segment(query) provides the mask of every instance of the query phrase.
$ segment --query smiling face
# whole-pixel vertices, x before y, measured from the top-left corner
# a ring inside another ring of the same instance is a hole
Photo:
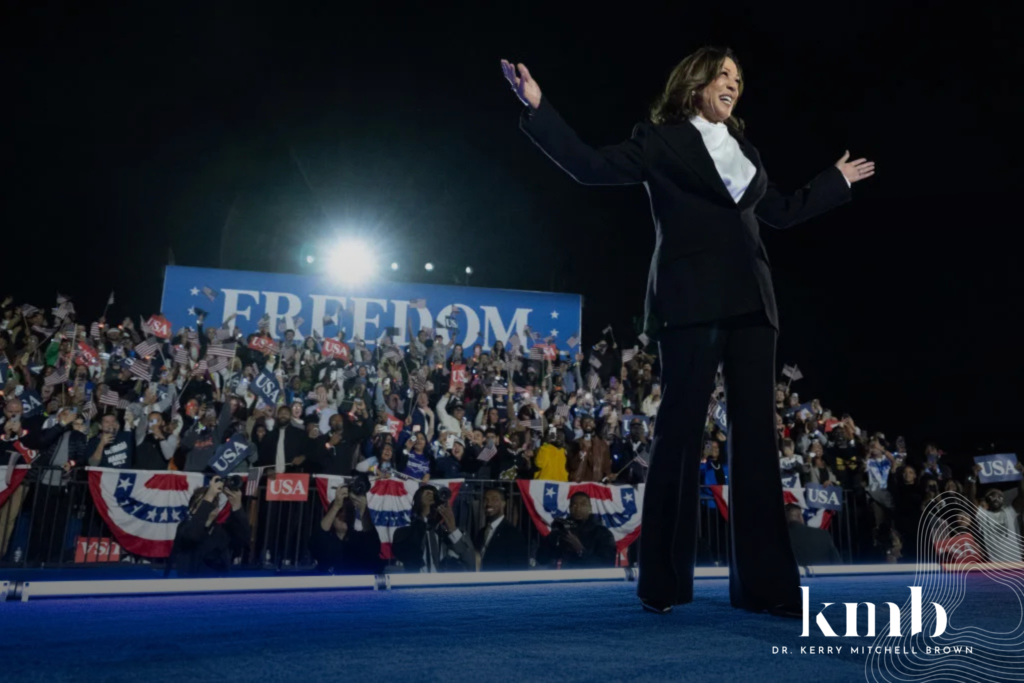
[[[726,56],[718,73],[711,82],[698,93],[698,108],[702,117],[713,123],[720,123],[725,121],[731,116],[740,94],[742,79],[736,63],[730,58]]]

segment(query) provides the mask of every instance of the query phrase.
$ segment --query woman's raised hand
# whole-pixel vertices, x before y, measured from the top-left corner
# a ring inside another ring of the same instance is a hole
[[[514,65],[504,58],[501,62],[503,72],[517,96],[521,101],[535,109],[540,105],[542,95],[538,84],[532,77],[524,64]]]

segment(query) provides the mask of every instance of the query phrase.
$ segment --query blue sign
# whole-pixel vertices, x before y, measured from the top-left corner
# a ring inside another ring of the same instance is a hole
[[[805,501],[808,507],[814,509],[823,509],[839,511],[842,510],[842,489],[839,487],[827,487],[814,483],[808,483],[805,487]]]
[[[1021,473],[1017,471],[1016,466],[1018,461],[1016,454],[996,454],[984,456],[974,456],[974,462],[982,467],[978,475],[978,481],[985,484],[992,483],[1018,481],[1022,479]]]
[[[553,337],[558,348],[570,350],[567,341],[581,331],[581,299],[580,295],[377,281],[350,285],[336,282],[327,277],[167,266],[160,312],[171,322],[172,331],[196,324],[196,308],[207,311],[206,325],[218,326],[234,314],[233,323],[246,335],[257,331],[260,319],[265,315],[270,317],[269,333],[276,339],[283,337],[277,321],[284,320],[284,329],[293,329],[299,339],[315,334],[335,338],[343,328],[349,345],[358,337],[373,346],[392,326],[400,331],[395,343],[408,346],[410,327],[415,335],[424,327],[448,341],[452,339],[468,347],[478,343],[488,350],[495,342],[507,343],[513,332],[525,341],[527,326],[542,338]],[[217,293],[213,301],[204,292],[205,287]]]
[[[712,412],[712,416],[713,420],[720,430],[724,432],[728,431],[727,426],[726,403],[723,399],[717,402]]]
[[[273,372],[269,368],[264,367],[251,383],[249,389],[267,404],[271,406],[277,406],[281,395],[281,386]]]
[[[219,446],[209,464],[210,468],[219,475],[224,475],[236,469],[240,463],[246,459],[252,446],[242,434],[235,434],[230,440]]]
[[[17,396],[22,403],[23,408],[22,417],[24,419],[32,418],[40,414],[43,410],[43,403],[41,398],[38,393],[25,387],[22,392]]]

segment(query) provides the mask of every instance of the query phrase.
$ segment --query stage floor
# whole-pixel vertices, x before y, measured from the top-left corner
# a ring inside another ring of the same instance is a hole
[[[889,614],[883,602],[905,603],[913,575],[806,579],[811,589],[812,637],[800,637],[801,622],[732,610],[726,580],[698,580],[695,602],[663,617],[642,612],[634,595],[635,583],[617,582],[301,593],[79,599],[0,603],[0,671],[5,681],[249,681],[253,680],[424,681],[676,681],[687,680],[772,682],[777,681],[865,681],[865,655],[849,653],[849,647],[867,647],[874,638],[824,638],[812,622],[822,602],[873,601],[878,607],[880,630]],[[950,630],[971,626],[1002,632],[1020,632],[1021,604],[1009,588],[981,575],[970,575],[964,602],[950,614]],[[800,647],[843,646],[840,654],[800,654]],[[835,631],[845,633],[845,616],[833,606],[827,614]],[[790,654],[773,654],[772,647],[787,647]],[[1024,680],[1024,663],[1014,679]]]

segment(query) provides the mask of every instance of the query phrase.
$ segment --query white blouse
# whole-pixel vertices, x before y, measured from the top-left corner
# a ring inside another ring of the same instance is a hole
[[[723,123],[712,123],[699,116],[695,116],[689,119],[701,135],[704,143],[725,186],[737,204],[756,174],[756,167],[743,153],[737,140],[730,134],[727,126]]]

